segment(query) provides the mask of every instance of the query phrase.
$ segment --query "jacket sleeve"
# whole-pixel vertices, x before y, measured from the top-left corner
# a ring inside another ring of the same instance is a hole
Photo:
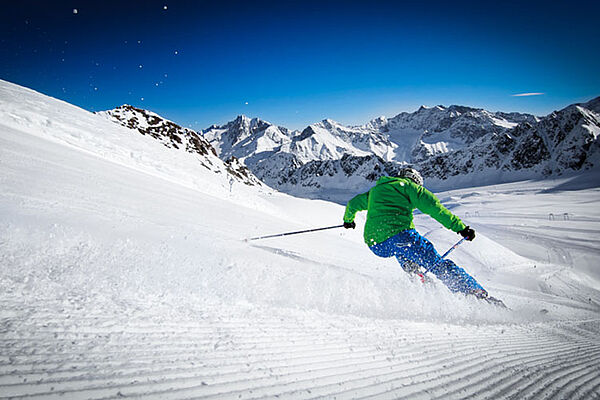
[[[353,222],[356,214],[358,211],[367,210],[368,206],[368,201],[369,191],[358,195],[351,199],[347,204],[343,220],[346,222]]]
[[[461,220],[442,205],[439,200],[432,192],[421,186],[411,184],[408,192],[411,203],[422,212],[430,216],[448,229],[457,232],[465,228],[466,226]]]

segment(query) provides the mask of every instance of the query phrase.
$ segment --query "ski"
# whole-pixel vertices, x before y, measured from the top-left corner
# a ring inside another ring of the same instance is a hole
[[[508,308],[502,300],[496,298],[491,296],[487,296],[482,299],[486,301],[490,304],[506,309],[508,309]]]

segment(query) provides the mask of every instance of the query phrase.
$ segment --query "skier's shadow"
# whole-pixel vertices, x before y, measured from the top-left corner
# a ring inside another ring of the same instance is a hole
[[[304,263],[309,263],[315,265],[327,267],[348,272],[372,279],[373,277],[369,275],[347,268],[342,267],[338,265],[316,261],[305,257],[295,252],[267,246],[252,244],[251,246],[268,252],[295,260]]]

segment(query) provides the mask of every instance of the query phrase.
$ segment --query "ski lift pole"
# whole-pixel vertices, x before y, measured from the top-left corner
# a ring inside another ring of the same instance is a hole
[[[262,236],[250,238],[245,239],[246,242],[256,240],[270,238],[279,237],[298,234],[312,232],[337,228],[343,227],[344,225],[342,224],[340,225],[330,226],[326,227],[311,229],[277,234]]]

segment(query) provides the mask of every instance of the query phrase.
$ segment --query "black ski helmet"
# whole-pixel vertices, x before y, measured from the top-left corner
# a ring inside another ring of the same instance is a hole
[[[416,170],[412,168],[408,167],[406,168],[402,168],[398,173],[398,177],[406,178],[410,179],[418,185],[422,186],[423,184],[423,179],[420,173]]]

